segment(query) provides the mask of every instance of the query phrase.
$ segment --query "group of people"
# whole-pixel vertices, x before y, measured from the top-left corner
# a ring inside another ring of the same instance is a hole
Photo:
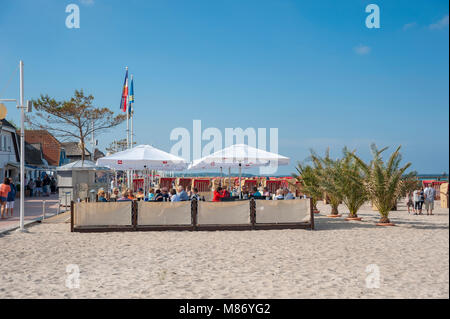
[[[12,178],[5,177],[3,182],[0,186],[0,195],[1,215],[1,219],[4,219],[12,217],[13,216],[14,204],[17,191],[16,187],[13,182]],[[9,213],[9,217],[8,216],[8,211]]]
[[[108,197],[106,193],[103,189],[98,190],[97,201],[104,202],[113,201],[113,202],[138,200],[159,202],[166,201],[176,202],[180,201],[199,200],[204,200],[204,197],[199,194],[199,190],[195,188],[179,186],[172,188],[164,187],[156,189],[152,188],[149,191],[146,195],[142,188],[135,194],[132,189],[124,189],[121,193],[118,187],[113,188],[111,193]],[[265,187],[259,191],[257,187],[252,187],[251,190],[247,187],[242,187],[242,198],[245,199],[256,198],[261,199],[284,200],[296,199],[295,197],[288,188],[282,188],[277,190],[275,194],[272,194],[267,187]],[[239,194],[239,190],[235,188],[230,192],[225,188],[219,186],[214,190],[212,200],[214,202],[219,202],[232,197],[236,198]]]
[[[30,197],[48,196],[52,193],[56,193],[57,184],[56,179],[52,176],[53,177],[49,177],[46,173],[43,178],[39,176],[35,179],[37,180],[30,179],[27,184],[27,188],[30,192]]]
[[[261,191],[255,186],[250,189],[245,185],[242,189],[242,198],[245,199],[255,198],[260,199],[285,200],[295,199],[295,197],[292,193],[288,188],[281,188],[276,190],[275,194],[272,194],[266,186]],[[214,192],[212,201],[215,202],[221,201],[225,198],[231,197],[235,197],[239,195],[239,191],[238,188],[234,188],[231,193],[226,189],[219,186]]]
[[[408,210],[409,215],[412,211],[416,215],[423,215],[422,211],[424,205],[428,215],[433,215],[434,206],[434,202],[436,191],[429,183],[425,189],[422,187],[413,191],[412,193],[408,193],[406,197],[406,203]]]
[[[116,202],[137,200],[161,202],[166,201],[176,202],[181,201],[188,201],[193,199],[200,200],[202,199],[197,188],[188,188],[187,190],[182,186],[178,186],[178,188],[173,188],[169,190],[166,186],[159,189],[151,188],[146,195],[141,187],[136,194],[130,189],[124,189],[121,193],[118,187],[113,188],[111,195],[107,199],[106,192],[102,189],[98,191],[97,201],[102,202],[106,202],[111,201]]]

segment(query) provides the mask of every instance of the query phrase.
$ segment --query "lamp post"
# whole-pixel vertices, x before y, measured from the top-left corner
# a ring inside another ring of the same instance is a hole
[[[26,232],[24,225],[24,207],[25,185],[24,186],[25,179],[24,172],[25,174],[25,154],[24,127],[25,117],[24,92],[23,63],[21,59],[19,63],[20,83],[20,90],[19,105],[16,106],[21,110],[21,118],[20,141],[20,195],[21,193],[20,200],[20,226],[18,230],[22,232]],[[0,101],[11,102],[18,102],[14,99],[2,99]]]

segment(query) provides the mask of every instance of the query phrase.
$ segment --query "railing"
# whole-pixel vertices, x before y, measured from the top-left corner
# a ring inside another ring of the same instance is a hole
[[[302,199],[279,201],[257,200],[252,199],[227,202],[204,202],[200,201],[172,202],[142,202],[89,203],[83,202],[79,203],[71,202],[71,231],[82,232],[129,231],[143,231],[152,230],[156,231],[171,230],[247,230],[270,229],[294,229],[299,228],[314,229],[314,217],[311,199]]]

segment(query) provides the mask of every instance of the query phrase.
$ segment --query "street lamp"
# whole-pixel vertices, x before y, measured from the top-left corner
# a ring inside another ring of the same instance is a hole
[[[24,184],[25,180],[25,144],[24,137],[25,107],[29,111],[31,111],[31,105],[28,101],[27,106],[24,105],[24,89],[23,66],[23,62],[22,59],[19,63],[20,75],[20,98],[19,102],[17,106],[21,111],[21,118],[20,141],[20,195],[20,226],[18,230],[22,232],[26,232],[24,225],[24,208],[25,186]],[[9,102],[18,102],[14,99],[0,99],[0,101]]]

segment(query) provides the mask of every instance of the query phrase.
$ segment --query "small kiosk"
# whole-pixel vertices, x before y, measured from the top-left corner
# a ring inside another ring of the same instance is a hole
[[[110,168],[97,166],[94,162],[86,160],[84,161],[79,160],[74,162],[61,166],[56,169],[57,173],[58,188],[59,198],[62,205],[66,205],[73,201],[84,200],[90,196],[89,192],[94,189],[97,190],[101,188],[105,189],[106,192],[110,184]]]

